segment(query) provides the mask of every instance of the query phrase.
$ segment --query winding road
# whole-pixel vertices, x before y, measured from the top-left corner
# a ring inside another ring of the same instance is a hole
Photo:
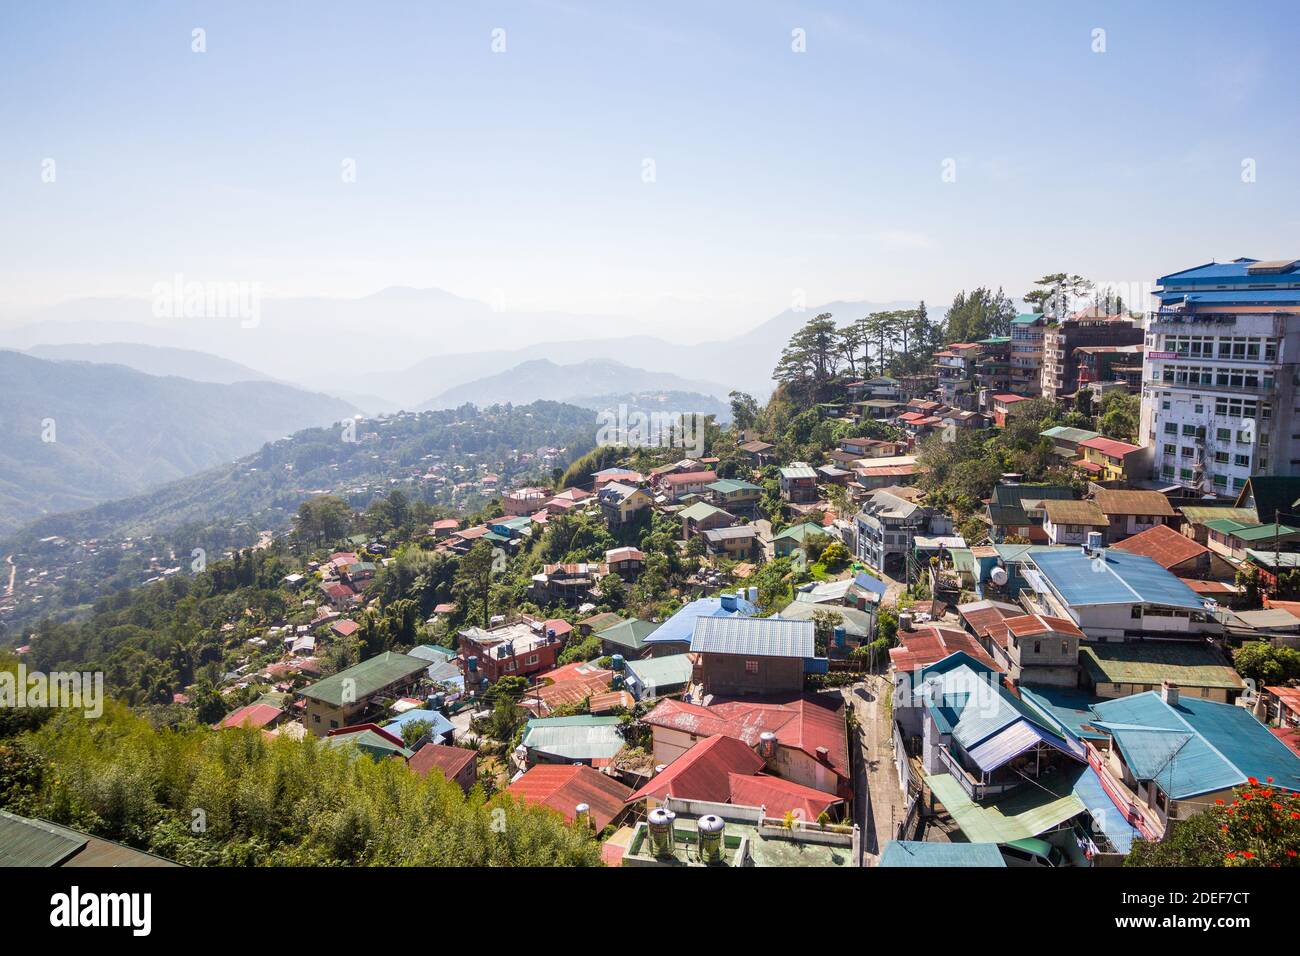
[[[13,555],[9,554],[5,560],[10,565],[9,577],[5,592],[5,598],[11,598],[14,592],[16,580],[16,565],[13,559]]]

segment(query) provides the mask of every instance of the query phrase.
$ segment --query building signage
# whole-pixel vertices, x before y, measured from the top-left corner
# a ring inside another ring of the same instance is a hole
[[[1147,358],[1150,360],[1167,360],[1176,359],[1178,356],[1176,352],[1168,351],[1152,351],[1147,353]]]

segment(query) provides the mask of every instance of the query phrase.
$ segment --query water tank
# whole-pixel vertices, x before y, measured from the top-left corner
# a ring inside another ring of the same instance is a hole
[[[611,656],[611,671],[620,672],[624,669],[625,660],[622,654],[615,654]]]
[[[471,656],[467,658],[467,668],[470,673],[476,673],[478,669],[478,656]]]
[[[913,617],[911,612],[902,612],[898,615],[899,621],[899,629],[905,631],[911,631]]]
[[[774,758],[776,754],[777,740],[775,733],[769,731],[765,731],[760,735],[758,751],[760,756],[765,760],[769,760]]]
[[[699,851],[700,859],[706,864],[720,864],[723,860],[723,855],[725,824],[721,817],[711,814],[700,817],[697,821],[697,832],[699,843]]]
[[[750,587],[748,590],[748,601],[752,604],[757,604],[758,598],[758,587]]]
[[[990,573],[990,580],[996,586],[1001,587],[1006,585],[1008,578],[1007,572],[1004,568],[999,566],[992,569]]]
[[[1090,551],[1099,552],[1103,547],[1103,536],[1101,532],[1096,531],[1092,531],[1087,533],[1087,546]]]
[[[590,816],[590,809],[588,803],[578,803],[575,807],[575,812],[574,823],[580,826],[587,827],[591,827]]]
[[[843,650],[846,646],[846,630],[843,626],[839,626],[834,629],[834,643],[837,648]]]
[[[667,857],[674,855],[675,845],[674,823],[676,814],[661,807],[651,810],[648,816],[648,827],[652,852],[658,857]]]

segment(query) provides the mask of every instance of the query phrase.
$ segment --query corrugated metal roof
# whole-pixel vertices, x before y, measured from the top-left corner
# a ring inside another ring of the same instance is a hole
[[[1085,804],[1073,791],[1074,784],[1087,768],[1081,767],[1076,771],[1040,779],[1037,786],[1022,787],[1006,796],[983,805],[973,802],[955,779],[947,773],[929,775],[925,778],[935,796],[971,842],[1007,843],[1014,840],[1034,838],[1085,811]]]
[[[1276,786],[1300,792],[1300,759],[1245,709],[1200,698],[1182,697],[1176,706],[1169,705],[1154,691],[1093,705],[1103,728],[1109,730],[1131,770],[1140,780],[1155,780],[1171,798],[1181,799],[1241,785],[1250,777],[1263,780],[1271,776]]]
[[[887,843],[878,863],[877,867],[936,867],[941,868],[964,867],[1006,867],[1005,861],[996,843],[936,843],[916,841],[894,841]]]
[[[412,677],[427,668],[428,663],[420,659],[391,651],[385,652],[337,673],[303,689],[300,693],[304,696],[338,706],[342,705],[346,680],[352,680],[353,700],[361,701],[377,691],[404,678]]]
[[[1205,607],[1203,600],[1185,584],[1149,557],[1106,548],[1098,557],[1089,557],[1077,549],[1069,548],[1064,550],[1038,552],[1031,556],[1032,562],[1067,604],[1080,606],[1141,603],[1203,611]]]
[[[814,656],[814,642],[815,626],[811,621],[794,621],[778,618],[721,618],[703,617],[696,620],[691,641],[691,652],[732,654],[757,656],[806,658]]]
[[[651,696],[680,689],[690,681],[694,664],[689,654],[677,654],[627,662],[626,669],[630,677],[634,677],[641,691]]]
[[[5,813],[0,813],[0,867],[46,867],[58,865],[86,845],[87,838],[78,839],[41,826],[36,822],[18,818]]]
[[[989,773],[1042,742],[1083,759],[1082,745],[1067,742],[1061,738],[1024,719],[1019,719],[993,735],[967,753],[982,770]]]
[[[534,719],[527,722],[522,742],[528,749],[573,760],[610,759],[622,748],[624,741],[618,730],[621,718],[609,717],[578,716],[570,717]]]

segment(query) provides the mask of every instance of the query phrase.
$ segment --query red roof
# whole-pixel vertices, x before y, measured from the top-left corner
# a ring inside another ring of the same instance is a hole
[[[246,726],[257,728],[267,727],[282,715],[281,710],[269,704],[261,703],[255,703],[244,706],[229,714],[219,722],[218,727],[223,728]]]
[[[476,751],[466,748],[430,743],[426,743],[408,760],[407,765],[411,770],[422,776],[427,775],[433,768],[439,771],[449,780],[454,780],[476,757]]]
[[[999,671],[1003,670],[989,655],[974,637],[963,630],[935,625],[919,625],[912,631],[899,630],[897,635],[902,645],[889,650],[891,661],[896,670],[909,671],[937,662],[958,651],[962,651],[987,666]]]
[[[630,797],[630,801],[652,798],[662,801],[668,797],[726,803],[730,798],[729,776],[736,773],[754,774],[763,768],[764,762],[748,744],[737,737],[716,734],[692,747]]]
[[[717,474],[712,471],[697,471],[685,472],[667,475],[663,480],[670,485],[702,483],[707,483],[717,480]]]
[[[1300,732],[1293,728],[1270,728],[1272,733],[1298,756],[1300,756]]]
[[[570,822],[574,821],[577,804],[587,803],[596,831],[604,830],[622,811],[625,803],[632,793],[630,789],[611,777],[589,767],[580,765],[538,764],[523,774],[508,787],[507,792],[529,804],[546,806],[558,811]]]
[[[775,732],[779,745],[796,748],[818,760],[817,748],[826,747],[828,765],[846,782],[850,775],[847,737],[844,723],[842,698],[833,703],[819,698],[798,697],[784,702],[722,701],[703,706],[672,699],[664,701],[642,719],[645,723],[707,737],[719,734],[739,739],[750,746],[756,746],[763,731]]]
[[[356,622],[349,620],[334,621],[330,626],[330,630],[342,637],[347,637],[359,630],[359,626]]]
[[[840,798],[832,794],[766,774],[746,775],[731,773],[729,777],[730,791],[730,803],[740,806],[764,806],[768,817],[784,817],[787,812],[794,814],[797,819],[811,822],[816,820],[833,805],[843,802]]]
[[[1028,397],[1009,393],[1000,393],[993,396],[994,401],[1000,402],[1005,405],[1027,400]]]
[[[1121,459],[1128,455],[1141,450],[1141,446],[1100,436],[1079,442],[1078,447],[1096,450],[1108,456]]]
[[[448,529],[449,530],[455,530],[459,528],[460,524],[459,520],[449,518],[434,521],[431,527],[436,530]]]
[[[1005,622],[1007,629],[1018,638],[1027,637],[1047,633],[1061,633],[1083,638],[1085,634],[1071,621],[1063,618],[1038,614],[1032,614],[1008,618]]]
[[[1158,524],[1113,545],[1115,549],[1149,557],[1167,570],[1208,553],[1209,549],[1165,524]]]
[[[1300,714],[1300,688],[1276,685],[1264,687],[1268,692],[1279,698],[1286,708],[1296,714]]]

